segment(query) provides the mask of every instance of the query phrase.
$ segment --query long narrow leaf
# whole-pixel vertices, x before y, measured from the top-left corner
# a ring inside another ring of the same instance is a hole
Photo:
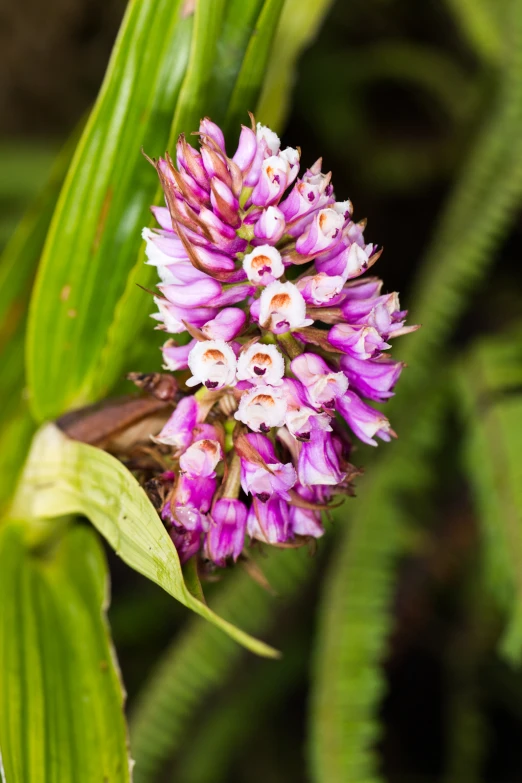
[[[60,189],[77,142],[79,132],[75,132],[59,154],[52,168],[48,181],[30,206],[0,257],[0,359],[2,368],[0,382],[0,510],[13,492],[17,476],[25,458],[35,426],[30,415],[25,392],[24,355],[24,337],[31,288]]]
[[[192,17],[182,18],[180,1],[164,0],[131,0],[100,95],[80,142],[53,218],[33,296],[27,346],[27,361],[32,407],[38,419],[52,418],[68,408],[94,399],[106,390],[106,380],[96,373],[96,368],[116,306],[136,257],[136,238],[148,218],[148,209],[156,188],[156,178],[152,168],[143,165],[140,147],[144,146],[152,155],[164,151],[172,119],[172,110],[183,80],[191,39]]]
[[[53,425],[45,425],[36,437],[19,485],[11,513],[12,518],[29,518],[35,520],[35,530],[40,536],[40,527],[48,527],[56,517],[77,513],[87,516],[123,560],[137,571],[158,584],[183,604],[216,625],[238,642],[258,654],[270,657],[277,655],[276,651],[222,619],[194,597],[185,584],[177,553],[156,511],[132,474],[115,458],[101,450],[67,438]]]
[[[282,129],[286,119],[298,58],[317,32],[333,0],[286,0],[279,22],[262,91],[256,111],[259,120],[273,128]]]
[[[86,528],[77,527],[68,531],[54,551],[34,556],[24,546],[22,525],[8,523],[0,529],[0,588],[3,599],[0,605],[0,746],[6,783],[60,783],[66,780],[81,783],[98,783],[103,780],[125,783],[130,777],[122,690],[105,619],[107,580],[104,555],[94,533]]]
[[[520,665],[522,658],[522,455],[520,447],[522,440],[522,351],[520,330],[516,334],[486,341],[478,345],[458,373],[459,392],[466,429],[465,462],[474,492],[474,501],[483,526],[485,544],[486,582],[506,617],[506,625],[501,644],[501,651],[509,661]]]
[[[254,109],[257,103],[258,95],[264,80],[274,37],[276,33],[277,25],[285,0],[265,0],[255,27],[253,34],[250,39],[241,68],[236,81],[225,121],[225,126],[230,135],[236,131],[240,123],[245,121],[245,111]],[[275,52],[271,52],[273,57]]]

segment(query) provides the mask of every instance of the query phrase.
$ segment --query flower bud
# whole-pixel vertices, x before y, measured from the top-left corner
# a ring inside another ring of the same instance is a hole
[[[245,126],[242,126],[238,146],[232,160],[244,174],[248,172],[254,161],[258,148],[258,144],[256,134],[249,128]]]
[[[328,340],[331,345],[348,354],[361,359],[369,359],[374,357],[379,353],[391,347],[385,342],[375,328],[367,326],[353,327],[347,324],[341,323],[332,327],[328,334]]]
[[[167,422],[157,437],[153,438],[153,441],[174,447],[175,453],[180,453],[189,447],[193,439],[193,431],[196,424],[198,412],[198,404],[194,397],[190,396],[181,399]]]
[[[351,388],[363,396],[378,402],[383,402],[393,396],[393,389],[405,365],[401,362],[396,362],[384,356],[371,360],[362,360],[349,355],[341,357],[340,365],[348,380]]]
[[[306,302],[316,306],[331,305],[338,300],[343,288],[345,282],[343,276],[331,276],[324,273],[319,274],[302,278],[296,283],[298,288]]]
[[[285,219],[283,214],[279,208],[274,206],[270,206],[263,210],[259,219],[254,226],[255,245],[264,242],[275,244],[281,239],[285,231]]]
[[[324,485],[333,486],[341,484],[345,476],[341,469],[338,456],[330,432],[316,432],[311,440],[302,444],[298,462],[298,474],[300,483],[304,485]]]
[[[259,180],[254,189],[251,196],[251,202],[255,205],[266,207],[279,201],[287,187],[290,174],[290,167],[287,160],[278,156],[271,156],[263,161]]]
[[[200,122],[199,131],[204,138],[206,136],[213,140],[219,149],[226,155],[224,134],[218,125],[217,125],[208,118],[206,117]]]
[[[289,512],[289,508],[287,502],[277,497],[273,497],[265,503],[254,501],[250,508],[247,519],[247,531],[250,537],[269,544],[276,544],[286,542],[291,535]]]
[[[216,318],[206,323],[202,329],[203,334],[210,340],[223,340],[227,342],[233,339],[240,333],[244,326],[246,319],[246,315],[242,310],[232,307],[228,307],[219,312]]]
[[[329,250],[335,245],[339,244],[344,221],[343,216],[337,213],[334,209],[329,208],[320,210],[315,216],[307,229],[296,241],[296,251],[304,255],[314,255]]]
[[[367,405],[354,392],[348,391],[344,396],[337,401],[337,408],[339,412],[359,439],[368,444],[374,446],[378,445],[374,437],[378,437],[385,441],[390,441],[391,437],[395,437],[395,434],[391,428],[388,420],[383,414]]]
[[[152,318],[161,322],[162,326],[156,328],[162,328],[169,333],[174,334],[185,332],[187,328],[187,323],[198,328],[202,326],[209,320],[215,317],[217,313],[215,309],[208,307],[193,308],[187,309],[179,307],[162,298],[154,297],[154,301],[160,311],[151,315]]]
[[[214,505],[212,511],[212,521],[205,539],[204,548],[204,555],[219,566],[224,566],[230,556],[235,562],[243,550],[246,529],[247,509],[244,503],[238,499],[221,498]]]
[[[335,400],[346,392],[349,382],[343,372],[332,372],[324,360],[315,354],[309,353],[304,353],[292,360],[291,367],[293,372],[306,389],[308,398],[312,406],[319,409],[324,408],[328,410],[333,410],[335,406]]]
[[[267,467],[251,462],[245,457],[241,456],[241,484],[243,491],[256,497],[262,502],[266,502],[275,494],[289,500],[288,490],[292,488],[297,479],[294,467],[290,464],[282,464],[277,460],[273,446],[264,436],[257,434],[246,435],[248,442],[257,450]]]
[[[171,372],[188,369],[188,357],[190,352],[196,343],[196,339],[191,341],[185,345],[179,346],[173,340],[169,340],[161,347],[164,362],[163,369],[170,370]]]

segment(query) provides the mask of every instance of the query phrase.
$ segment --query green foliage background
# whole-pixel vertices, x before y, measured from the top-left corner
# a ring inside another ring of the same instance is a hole
[[[412,0],[195,0],[130,0],[100,94],[87,118],[72,115],[59,143],[39,138],[1,142],[0,301],[0,592],[0,774],[7,783],[74,780],[203,783],[256,783],[261,780],[321,783],[515,783],[522,775],[518,748],[522,725],[522,281],[520,273],[522,184],[522,0],[449,0],[419,5]],[[135,284],[151,285],[138,234],[157,195],[154,173],[141,159],[140,147],[157,156],[207,113],[224,125],[232,148],[247,110],[255,108],[258,118],[283,132],[291,145],[301,145],[305,164],[323,154],[340,197],[351,196],[358,216],[369,217],[368,237],[387,246],[378,271],[389,291],[398,288],[421,332],[406,338],[395,353],[409,365],[386,412],[401,437],[375,451],[361,447],[355,459],[366,468],[357,495],[337,510],[315,557],[303,550],[268,552],[258,561],[273,590],[265,591],[238,567],[204,589],[216,618],[195,599],[150,507],[116,461],[84,445],[64,444],[46,427],[37,437],[13,501],[15,485],[38,424],[122,389],[125,370],[158,368],[157,344],[148,319],[149,301]],[[107,623],[107,556],[113,585],[111,628],[129,698],[123,718],[124,695]],[[273,651],[246,634],[263,637],[284,656],[277,661],[255,657],[235,640],[266,656]],[[76,514],[87,516],[110,544],[105,556],[95,533]],[[167,593],[214,622],[188,615]]]

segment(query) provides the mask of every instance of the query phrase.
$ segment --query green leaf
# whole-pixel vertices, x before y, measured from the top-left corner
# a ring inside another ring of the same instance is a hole
[[[29,552],[23,542],[23,524],[4,523],[0,529],[0,662],[0,749],[6,783],[59,783],[66,780],[81,783],[99,783],[104,780],[124,783],[130,779],[122,689],[104,614],[107,606],[107,570],[102,549],[94,532],[84,527],[70,528],[53,550],[36,553]]]
[[[76,131],[71,137],[58,156],[53,166],[48,180],[27,211],[0,257],[0,357],[2,368],[0,375],[0,482],[0,510],[14,491],[17,476],[25,458],[35,426],[29,412],[24,390],[24,339],[30,291],[59,192],[79,135]]]
[[[260,99],[256,111],[257,119],[275,129],[282,129],[286,120],[296,67],[300,55],[316,34],[333,0],[286,0],[276,33]]]
[[[516,333],[480,342],[468,358],[457,370],[459,398],[466,428],[465,463],[473,489],[473,497],[481,522],[485,544],[484,551],[486,584],[507,619],[500,645],[501,653],[512,663],[520,665],[522,661],[522,455],[520,445],[522,441],[522,335],[520,328]]]
[[[238,642],[257,654],[270,657],[277,656],[277,652],[267,645],[255,639],[219,617],[193,595],[185,583],[176,550],[156,511],[132,474],[116,459],[100,449],[69,439],[56,427],[50,424],[43,427],[35,438],[10,514],[14,518],[29,518],[33,520],[32,538],[38,540],[47,534],[54,518],[70,514],[82,514],[87,516],[116,552],[127,564],[160,586],[184,605],[214,624]]]
[[[284,0],[265,0],[246,50],[243,62],[235,84],[225,122],[225,129],[230,136],[237,134],[240,124],[246,121],[245,110],[254,110],[265,75],[279,18],[284,4]]]
[[[32,300],[27,345],[27,366],[32,408],[38,419],[53,418],[66,409],[95,399],[107,391],[106,380],[96,370],[102,348],[129,273],[135,262],[141,227],[148,222],[149,207],[157,187],[156,175],[152,168],[145,164],[139,150],[142,145],[152,156],[164,152],[172,120],[172,113],[185,71],[191,38],[192,17],[181,18],[181,0],[152,0],[146,3],[132,0],[127,11],[100,94],[76,152],[57,206],[47,240]]]
[[[200,116],[205,104],[209,99],[213,68],[216,60],[216,53],[219,35],[221,31],[225,6],[225,0],[197,0],[195,5],[194,26],[189,62],[176,107],[171,133],[171,138],[176,138],[182,132],[189,134],[199,126]]]

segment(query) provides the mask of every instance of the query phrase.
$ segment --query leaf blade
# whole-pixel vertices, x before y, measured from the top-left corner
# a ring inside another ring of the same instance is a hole
[[[11,600],[4,600],[0,609],[1,644],[0,649],[0,739],[6,783],[27,780],[37,783],[57,783],[65,779],[86,783],[94,783],[100,779],[130,781],[130,775],[125,722],[123,715],[123,694],[111,648],[104,614],[106,601],[106,566],[103,552],[95,534],[87,528],[76,527],[68,530],[54,551],[43,556],[31,553],[25,546],[23,525],[15,522],[3,524],[0,536],[0,581],[3,595],[9,595]]]
[[[105,379],[96,373],[96,367],[115,308],[135,260],[135,249],[141,226],[146,224],[149,205],[156,188],[155,173],[144,166],[138,149],[144,144],[153,154],[164,149],[171,122],[172,111],[185,69],[186,46],[180,45],[191,36],[192,17],[179,18],[180,1],[160,0],[144,4],[133,0],[128,8],[99,97],[76,152],[52,221],[32,299],[27,342],[27,365],[32,407],[37,419],[53,418],[67,408],[94,399],[106,390]]]
[[[116,459],[102,450],[67,438],[53,425],[46,425],[37,434],[10,513],[11,517],[25,517],[38,520],[44,528],[46,520],[74,513],[86,515],[123,560],[137,571],[158,584],[175,598],[190,609],[216,625],[238,642],[257,654],[269,657],[277,656],[277,652],[267,645],[255,639],[221,618],[193,596],[185,584],[177,553],[156,511],[132,474]],[[35,528],[37,536],[42,531]]]

